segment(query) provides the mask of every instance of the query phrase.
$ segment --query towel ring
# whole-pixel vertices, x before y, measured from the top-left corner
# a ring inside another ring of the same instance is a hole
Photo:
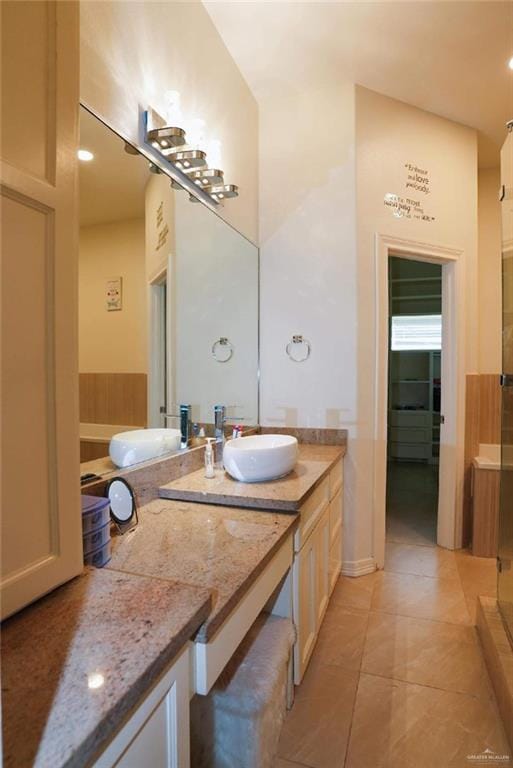
[[[301,335],[293,335],[291,340],[286,346],[286,352],[289,358],[294,362],[298,363],[306,361],[310,357],[311,351],[311,346],[310,342]],[[294,345],[302,345],[305,347],[306,351],[302,357],[294,356],[292,352]]]
[[[220,363],[225,363],[229,361],[233,356],[234,350],[233,346],[227,337],[221,337],[213,343],[211,350],[211,353],[215,360]],[[223,357],[218,356],[222,348],[227,348],[227,354]]]

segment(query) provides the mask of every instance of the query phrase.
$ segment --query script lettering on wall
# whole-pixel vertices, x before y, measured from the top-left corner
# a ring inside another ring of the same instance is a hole
[[[395,218],[402,218],[415,219],[420,221],[433,222],[436,218],[428,213],[424,207],[426,198],[431,194],[429,170],[418,166],[415,163],[405,162],[404,194],[400,195],[395,193],[386,193],[384,197],[384,205],[392,210],[392,213]]]
[[[169,232],[168,225],[164,223],[164,214],[163,212],[164,204],[162,200],[159,206],[158,205],[156,216],[157,234],[158,236],[156,248],[157,252],[159,250],[166,244]]]

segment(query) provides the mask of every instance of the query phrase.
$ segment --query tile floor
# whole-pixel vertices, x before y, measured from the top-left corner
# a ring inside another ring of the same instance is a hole
[[[385,570],[356,579],[341,577],[334,590],[310,664],[282,731],[275,768],[464,768],[477,763],[468,756],[482,754],[486,748],[502,756],[510,753],[473,624],[475,599],[478,594],[495,595],[495,560],[473,557],[466,551],[452,552],[436,547],[428,501],[429,487],[421,495],[406,487],[406,495],[411,494],[410,509],[419,502],[414,522],[405,512],[404,498],[399,498],[395,515],[389,515]],[[513,761],[484,759],[487,765],[513,765]]]

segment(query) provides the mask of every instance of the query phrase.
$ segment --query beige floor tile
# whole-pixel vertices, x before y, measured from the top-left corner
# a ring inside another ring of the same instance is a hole
[[[466,595],[470,597],[485,596],[496,597],[497,591],[497,577],[496,562],[494,558],[482,558],[472,556],[468,550],[460,550],[455,553],[456,562],[460,577],[463,590]]]
[[[441,578],[446,577],[458,578],[458,572],[454,552],[438,547],[419,546],[387,542],[385,560],[385,570],[391,572],[419,575]]]
[[[340,576],[330,599],[331,603],[361,610],[369,610],[377,572],[355,578],[351,577]]]
[[[477,635],[474,627],[380,613],[371,613],[370,617],[361,668],[363,672],[481,697],[487,699],[492,695],[489,681]]]
[[[477,601],[477,597],[473,595],[465,595],[465,598],[469,615],[470,616],[471,624],[475,626],[476,622]]]
[[[494,702],[465,695],[362,674],[360,678],[346,764],[346,768],[464,768],[472,764],[466,757],[489,749],[500,755],[509,754],[510,750]]]
[[[368,612],[348,608],[330,601],[319,635],[314,652],[316,661],[321,664],[336,665],[353,670],[359,670],[365,641],[368,619]]]
[[[470,624],[470,618],[462,589],[459,580],[455,578],[445,578],[441,579],[415,575],[391,573],[386,571],[378,573],[371,603],[371,609],[397,614],[458,624]]]
[[[287,715],[282,731],[278,751],[279,757],[315,768],[343,768],[354,702],[358,680],[358,672],[347,670],[338,666],[323,666],[312,659],[302,683],[297,689],[295,701],[292,709]]]
[[[386,538],[388,542],[399,543],[429,547],[436,547],[436,522],[428,519],[414,520],[408,516],[393,516],[389,514],[387,517],[386,528]]]

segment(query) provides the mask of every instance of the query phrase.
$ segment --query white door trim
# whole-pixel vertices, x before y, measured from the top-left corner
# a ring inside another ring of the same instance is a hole
[[[376,352],[374,422],[374,469],[373,487],[374,556],[378,568],[383,568],[385,553],[386,493],[388,397],[388,320],[389,316],[388,297],[388,263],[390,255],[442,264],[442,282],[443,346],[441,359],[443,372],[442,411],[445,416],[445,423],[441,429],[439,499],[437,541],[439,545],[451,549],[460,548],[462,539],[463,474],[464,470],[465,316],[465,277],[462,250],[389,236],[377,233],[375,244],[376,274],[376,325],[375,330]]]
[[[167,285],[167,267],[159,270],[148,283],[148,380],[147,396],[148,400],[148,427],[166,427],[167,423],[160,409],[166,401],[165,383],[168,372],[164,370],[166,356],[163,351],[166,340],[166,333],[162,323],[163,316],[167,317],[162,288]]]

